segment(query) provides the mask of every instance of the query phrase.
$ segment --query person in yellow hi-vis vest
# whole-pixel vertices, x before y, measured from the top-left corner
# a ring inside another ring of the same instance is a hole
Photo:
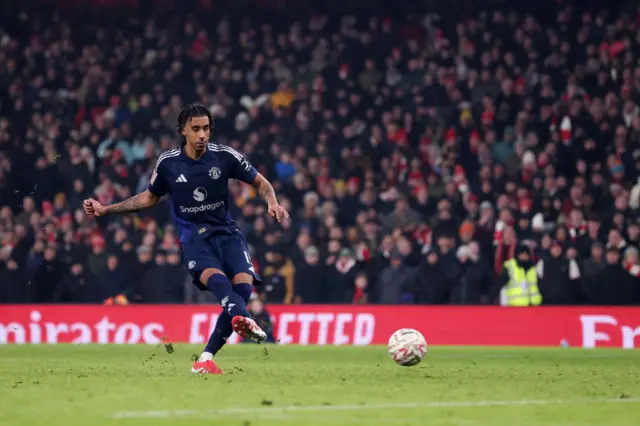
[[[500,303],[504,306],[523,307],[540,305],[542,301],[542,297],[539,290],[537,273],[528,248],[519,244],[516,250],[515,257],[507,261],[503,265],[503,270],[500,281],[502,289],[500,295]]]

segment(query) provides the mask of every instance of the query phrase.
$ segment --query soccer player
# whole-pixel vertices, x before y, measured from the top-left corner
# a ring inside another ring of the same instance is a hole
[[[104,206],[94,199],[84,200],[84,209],[87,215],[101,216],[141,211],[158,203],[162,196],[170,194],[174,219],[178,228],[186,266],[192,275],[194,283],[201,289],[212,291],[223,308],[212,334],[199,360],[193,364],[191,372],[201,374],[222,374],[222,370],[214,363],[213,358],[234,331],[241,336],[261,343],[267,338],[266,334],[249,315],[247,308],[254,282],[261,282],[260,278],[253,268],[246,241],[228,211],[229,196],[228,179],[236,179],[253,185],[268,205],[268,213],[279,221],[290,216],[288,212],[279,205],[272,186],[245,158],[232,148],[209,142],[213,119],[208,109],[203,105],[193,104],[185,107],[178,116],[177,132],[185,138],[181,147],[164,152],[159,156],[147,190],[119,203]]]

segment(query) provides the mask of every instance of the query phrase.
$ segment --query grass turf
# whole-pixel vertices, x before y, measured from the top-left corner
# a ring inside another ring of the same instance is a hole
[[[175,352],[169,355],[162,346],[0,346],[0,425],[23,426],[30,425],[139,425],[153,423],[185,425],[197,423],[246,426],[295,425],[507,425],[637,425],[640,418],[640,352],[613,350],[431,347],[426,359],[418,366],[406,368],[395,365],[388,357],[384,347],[313,347],[236,345],[225,348],[216,360],[226,373],[222,376],[194,376],[190,374],[190,359],[201,347],[175,345]]]

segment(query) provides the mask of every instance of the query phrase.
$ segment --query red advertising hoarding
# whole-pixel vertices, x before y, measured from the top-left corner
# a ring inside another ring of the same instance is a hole
[[[526,308],[433,306],[302,305],[269,306],[269,311],[274,321],[274,334],[281,344],[338,345],[356,345],[385,344],[392,333],[399,328],[410,327],[422,332],[431,345],[486,345],[557,346],[564,339],[572,346],[634,348],[640,347],[640,307],[548,307]],[[219,311],[216,305],[134,305],[130,306],[68,305],[0,305],[0,343],[34,343],[38,344],[75,343],[158,344],[164,336],[176,343],[204,344],[215,324]]]

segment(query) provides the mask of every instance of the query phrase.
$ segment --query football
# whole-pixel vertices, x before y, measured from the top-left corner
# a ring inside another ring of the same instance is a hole
[[[427,344],[423,335],[415,329],[403,328],[393,333],[388,342],[388,350],[391,357],[396,363],[402,366],[413,366],[419,364],[424,357],[427,351]]]

